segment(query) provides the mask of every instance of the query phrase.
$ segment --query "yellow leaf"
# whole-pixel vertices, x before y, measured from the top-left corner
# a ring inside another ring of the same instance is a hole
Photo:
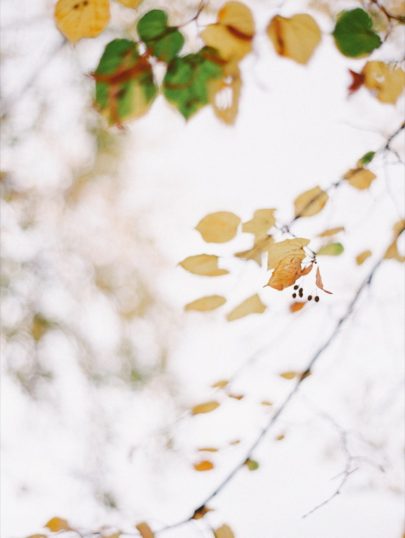
[[[285,439],[285,434],[278,434],[275,438],[276,441],[281,441]]]
[[[267,238],[267,234],[269,229],[273,227],[276,221],[274,215],[276,210],[272,208],[273,209],[259,209],[254,212],[254,218],[242,224],[242,231],[246,233],[250,233],[254,234],[256,243],[262,240]]]
[[[294,284],[296,280],[302,276],[303,272],[301,265],[302,261],[300,257],[293,256],[285,258],[281,261],[274,270],[269,280],[266,285],[271,287],[280,291]]]
[[[287,380],[291,380],[299,376],[300,374],[299,372],[295,371],[287,371],[279,374],[282,378]]]
[[[385,259],[392,259],[396,260],[400,262],[405,262],[405,256],[400,254],[398,248],[397,242],[395,241],[390,244],[385,253],[384,258]]]
[[[355,259],[357,264],[358,265],[362,265],[372,254],[371,250],[364,250],[357,255]]]
[[[185,258],[180,264],[184,269],[194,274],[205,276],[220,276],[224,275],[229,274],[229,270],[218,268],[218,256],[214,255],[201,254]]]
[[[137,524],[135,528],[137,529],[140,534],[142,538],[154,538],[155,535],[149,525],[145,522],[140,522],[142,523]]]
[[[218,448],[210,447],[203,447],[196,449],[201,452],[212,452],[210,453],[218,452]]]
[[[200,221],[196,227],[196,230],[200,232],[201,235],[206,242],[210,242],[221,243],[226,242],[234,238],[237,232],[237,229],[240,223],[240,218],[231,212],[223,211],[212,213],[207,215],[202,219]]]
[[[25,538],[47,538],[47,536],[43,534],[34,534],[32,535],[31,535]]]
[[[240,70],[236,61],[226,63],[223,67],[223,78],[215,79],[208,83],[209,101],[215,114],[220,120],[229,125],[234,124],[239,110],[239,101],[242,83],[241,79]]]
[[[395,104],[405,87],[405,71],[399,66],[393,66],[380,61],[371,61],[366,63],[362,71],[364,77],[364,85],[375,94],[378,100],[384,103]]]
[[[306,302],[295,302],[291,304],[289,308],[292,313],[295,313],[301,310],[306,304]]]
[[[217,538],[235,538],[235,536],[232,530],[228,525],[225,524],[220,527],[214,530],[214,537]]]
[[[59,29],[66,37],[70,42],[75,42],[83,38],[89,38],[98,36],[108,24],[110,17],[110,11],[109,0],[58,0],[56,5],[54,14],[56,23]]]
[[[295,213],[295,217],[309,217],[317,214],[323,209],[327,202],[329,198],[328,194],[324,191],[318,186],[306,191],[297,197],[294,202]]]
[[[69,524],[68,524],[67,520],[57,517],[52,517],[45,525],[49,530],[53,532],[57,532],[63,530],[69,530],[70,528]]]
[[[323,283],[320,271],[318,266],[316,274],[316,286],[323,291],[328,294],[332,294],[332,292],[325,289]]]
[[[193,465],[194,469],[199,472],[208,471],[212,470],[214,468],[214,464],[211,461],[207,460],[201,460]]]
[[[217,23],[209,25],[201,32],[200,36],[206,45],[217,49],[222,58],[226,60],[240,60],[251,51],[255,29],[253,17],[249,8],[240,2],[227,2],[218,13]]]
[[[233,321],[252,314],[261,314],[268,308],[263,303],[260,298],[258,294],[255,294],[245,300],[240,304],[233,309],[225,318],[229,321]]]
[[[131,8],[136,8],[141,4],[143,0],[117,0],[118,2],[126,7]]]
[[[192,517],[192,519],[196,520],[201,519],[209,512],[214,510],[210,508],[205,506],[202,506],[195,510],[195,511]]]
[[[342,226],[340,226],[338,227],[330,228],[325,230],[319,234],[317,235],[320,237],[328,237],[333,236],[345,230],[346,229]]]
[[[194,406],[191,410],[192,415],[202,414],[211,412],[218,408],[220,404],[216,401],[209,401],[204,403]]]
[[[288,239],[280,242],[274,243],[269,247],[268,252],[268,268],[272,269],[276,268],[283,259],[288,258],[297,258],[302,261],[306,256],[305,252],[303,248],[309,244],[310,240],[303,238],[295,238],[293,239]]]
[[[349,182],[351,186],[360,190],[368,189],[373,181],[375,180],[376,176],[373,172],[366,168],[357,168],[349,170],[344,176],[344,180],[345,179]]]
[[[225,380],[220,380],[212,384],[211,387],[214,388],[222,389],[226,387],[229,383],[229,380],[227,380],[223,379]]]
[[[271,236],[267,236],[255,243],[253,247],[245,251],[235,253],[235,256],[242,259],[251,260],[255,261],[260,267],[262,264],[262,255],[267,251],[269,246],[274,242],[273,238]]]
[[[307,64],[321,39],[321,32],[319,27],[315,20],[308,14],[297,14],[289,18],[287,18],[277,15],[271,20],[267,28],[267,34],[272,42],[277,53],[281,56],[287,57],[301,64]]]
[[[194,311],[205,312],[214,310],[225,304],[226,300],[225,298],[219,295],[213,295],[209,296],[206,296],[198,299],[185,305],[185,311]]]
[[[263,400],[259,403],[261,403],[261,405],[266,406],[271,406],[274,404],[271,401],[267,400]]]

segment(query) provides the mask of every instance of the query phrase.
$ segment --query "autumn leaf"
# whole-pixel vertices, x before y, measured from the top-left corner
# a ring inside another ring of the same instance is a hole
[[[278,434],[275,438],[276,441],[281,441],[285,439],[285,434]]]
[[[232,530],[228,525],[225,524],[220,527],[214,530],[214,538],[235,538],[235,536]]]
[[[317,253],[318,257],[319,255],[336,256],[341,255],[344,251],[344,247],[341,243],[338,242],[334,243],[330,243],[321,247],[318,251]]]
[[[400,262],[405,262],[405,255],[401,255],[399,251],[397,241],[399,236],[405,229],[405,220],[400,220],[394,224],[393,229],[393,240],[387,249],[384,255],[384,259],[393,259]]]
[[[309,217],[317,214],[323,209],[327,202],[329,198],[328,194],[324,191],[318,186],[306,191],[297,197],[294,202],[295,213],[295,217]]]
[[[208,86],[209,94],[209,101],[213,109],[215,114],[220,120],[229,125],[234,124],[238,114],[239,106],[239,102],[242,84],[240,69],[236,61],[229,61],[223,67],[223,76],[209,82]]]
[[[328,237],[336,235],[341,232],[345,230],[346,229],[342,226],[337,226],[339,227],[329,228],[317,235],[320,237]]]
[[[214,468],[214,464],[211,461],[207,460],[201,460],[193,465],[193,466],[195,470],[200,472],[209,471],[213,469]]]
[[[144,1],[142,0],[117,0],[118,2],[126,7],[131,8],[136,8]]]
[[[349,95],[350,95],[356,92],[363,86],[365,77],[364,77],[363,73],[358,73],[352,70],[352,69],[348,69],[349,73],[351,77],[351,82],[348,88]]]
[[[364,85],[373,92],[379,101],[390,104],[395,104],[405,88],[405,71],[399,66],[395,66],[379,61],[371,61],[366,63],[362,71],[364,78]]]
[[[214,510],[204,505],[196,509],[192,517],[192,519],[196,520],[201,519],[209,512]]]
[[[376,152],[374,151],[369,151],[362,155],[362,157],[356,162],[357,168],[361,168],[367,165],[372,161],[376,154]]]
[[[246,233],[252,233],[255,237],[255,244],[262,240],[267,238],[268,231],[274,226],[276,221],[274,214],[276,210],[273,208],[268,209],[259,209],[255,211],[252,219],[242,224],[242,231]]]
[[[202,448],[197,448],[197,451],[202,452],[208,452],[213,453],[218,452],[218,448],[212,447],[200,447]]]
[[[289,58],[301,64],[306,64],[312,56],[321,39],[321,32],[319,27],[315,20],[308,14],[297,14],[289,18],[287,18],[277,15],[271,20],[267,28],[267,34],[272,42],[277,53],[281,56]]]
[[[245,462],[245,464],[249,471],[254,471],[258,469],[259,469],[259,464],[257,461],[250,458],[248,458]]]
[[[184,38],[180,31],[175,27],[169,26],[168,21],[168,17],[165,11],[159,9],[155,9],[146,13],[137,23],[137,30],[140,37],[147,47],[149,52],[158,59],[165,62],[169,62],[178,55],[184,44]]]
[[[262,264],[262,258],[264,253],[267,252],[268,248],[274,241],[271,236],[267,236],[260,240],[256,242],[252,248],[245,251],[235,253],[236,257],[247,260],[254,260],[260,267]]]
[[[64,519],[57,517],[52,517],[44,526],[53,532],[57,532],[65,530],[70,530],[70,527],[68,522]]]
[[[299,376],[300,374],[299,372],[295,371],[286,371],[279,374],[282,378],[287,380],[291,380]]]
[[[197,275],[206,276],[220,276],[224,275],[229,274],[229,270],[218,268],[218,256],[214,255],[200,254],[201,255],[196,255],[185,258],[179,265],[183,267],[187,271]]]
[[[154,538],[155,535],[149,525],[145,522],[140,522],[142,523],[137,524],[135,528],[137,529],[140,534],[142,538]]]
[[[47,538],[47,536],[43,534],[32,534],[34,535],[30,535],[25,538]]]
[[[302,266],[301,268],[302,258],[295,256],[285,258],[280,262],[274,270],[269,280],[266,285],[280,291],[294,284],[298,278],[302,277]]]
[[[306,255],[304,249],[304,247],[308,245],[310,241],[309,239],[301,238],[296,238],[292,239],[289,239],[274,243],[269,247],[268,252],[268,268],[273,269],[277,267],[284,259],[289,258],[298,258],[300,261],[304,259]]]
[[[201,32],[200,36],[206,45],[219,51],[220,56],[227,61],[232,60],[239,61],[252,50],[252,43],[255,31],[255,27],[253,17],[249,8],[241,2],[232,2],[225,3],[218,13],[217,22],[209,25]]]
[[[290,312],[294,313],[298,312],[303,309],[306,304],[307,303],[302,301],[300,302],[293,302],[290,306],[289,308]]]
[[[107,25],[110,19],[110,9],[109,0],[58,0],[55,7],[54,15],[57,27],[65,36],[70,41],[74,43],[83,38],[90,38],[98,36],[104,29]]]
[[[273,405],[273,403],[271,401],[267,400],[263,400],[259,403],[262,405],[267,407],[268,405],[268,407]]]
[[[223,379],[216,382],[211,385],[212,388],[221,389],[225,388],[229,383],[229,380]]]
[[[261,300],[258,294],[254,294],[235,307],[232,311],[227,314],[226,319],[229,321],[234,321],[243,317],[253,314],[262,314],[268,308]]]
[[[209,296],[202,297],[191,302],[184,306],[185,311],[194,311],[205,312],[214,310],[222,306],[226,302],[225,298],[219,295],[213,295]]]
[[[344,179],[348,181],[350,185],[357,189],[361,190],[368,189],[373,181],[376,179],[376,175],[372,172],[366,168],[360,167],[361,168],[351,169],[344,175]]]
[[[240,222],[240,218],[232,212],[225,211],[221,211],[213,213],[207,215],[201,219],[195,229],[199,231],[202,237],[206,242],[223,243],[229,241],[235,237]]]
[[[344,11],[339,15],[333,34],[337,48],[346,56],[355,58],[364,56],[369,54],[375,49],[381,46],[382,42],[379,36],[373,29],[372,19],[367,12],[360,8],[357,8],[352,10]]]
[[[362,265],[372,254],[371,250],[364,250],[357,255],[355,259],[357,265]]]
[[[316,273],[316,286],[323,291],[328,294],[332,294],[332,292],[325,289],[323,283],[320,271],[318,266]]]
[[[203,414],[211,412],[218,408],[221,405],[216,401],[209,401],[198,405],[194,406],[191,410],[192,415]]]

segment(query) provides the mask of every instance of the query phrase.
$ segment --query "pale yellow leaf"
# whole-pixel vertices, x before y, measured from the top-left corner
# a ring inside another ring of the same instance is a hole
[[[50,531],[55,532],[61,531],[64,530],[69,530],[70,528],[69,524],[68,524],[67,520],[57,517],[52,517],[45,525]]]
[[[317,235],[320,237],[328,237],[333,236],[345,230],[345,227],[343,226],[337,226],[339,227],[330,228],[325,230],[319,234]]]
[[[376,175],[367,168],[355,168],[357,169],[352,169],[347,172],[344,177],[350,184],[352,186],[357,189],[361,190],[368,189],[373,181],[376,179]]]
[[[357,255],[355,259],[357,264],[358,265],[362,265],[372,254],[371,250],[364,250]]]
[[[126,7],[131,8],[136,8],[144,1],[142,0],[117,0],[118,2]]]
[[[192,415],[203,414],[211,412],[218,408],[221,405],[216,401],[209,401],[197,405],[192,408],[191,411]]]
[[[220,269],[218,266],[218,256],[214,255],[200,254],[202,255],[196,255],[185,258],[180,264],[183,268],[191,273],[203,276],[220,276],[224,275],[229,274],[229,271],[225,269]]]
[[[271,401],[267,400],[263,400],[259,403],[261,403],[261,405],[266,406],[271,406],[274,404]]]
[[[229,321],[233,321],[244,317],[253,314],[262,314],[268,308],[261,300],[258,294],[255,294],[245,300],[231,311],[227,314],[226,319]]]
[[[276,268],[281,261],[286,258],[297,258],[302,261],[306,256],[305,252],[303,248],[309,244],[310,240],[303,238],[295,238],[293,239],[289,239],[271,244],[268,250],[268,268],[272,269]]]
[[[226,524],[225,524],[220,527],[214,530],[214,537],[217,538],[235,538],[235,535],[230,527]]]
[[[281,56],[287,57],[301,64],[306,64],[310,59],[321,39],[321,32],[319,27],[315,20],[308,14],[297,14],[289,18],[287,18],[277,15],[271,20],[267,28],[267,34],[272,42],[277,53]]]
[[[297,197],[294,202],[295,213],[295,217],[309,217],[317,214],[323,209],[327,202],[329,198],[328,194],[324,191],[318,186],[304,192]]]
[[[250,233],[254,234],[256,243],[266,238],[268,232],[274,225],[276,221],[274,214],[276,210],[272,208],[270,209],[259,209],[255,211],[252,219],[242,224],[242,231],[246,233]]]
[[[207,460],[201,460],[193,465],[193,466],[195,470],[200,472],[209,471],[213,469],[214,468],[214,464],[211,461]]]
[[[155,535],[152,530],[150,526],[145,522],[140,522],[142,523],[137,524],[135,528],[137,529],[140,534],[142,538],[154,538]]]
[[[196,228],[206,242],[210,242],[221,243],[226,242],[234,238],[237,232],[238,227],[240,223],[240,218],[233,213],[225,211],[221,211],[206,215],[203,219],[201,219]]]
[[[213,453],[218,452],[218,448],[212,447],[201,447],[196,449],[200,452],[208,452]]]
[[[214,388],[222,389],[226,387],[229,383],[229,380],[223,379],[212,384],[211,387]]]
[[[274,242],[273,238],[271,236],[267,236],[260,240],[256,242],[252,248],[245,251],[235,253],[236,257],[247,260],[254,260],[260,267],[262,264],[262,258],[263,254],[267,251],[269,246]]]
[[[208,84],[209,101],[213,109],[215,114],[220,120],[229,125],[234,124],[238,114],[240,97],[242,82],[239,68],[236,61],[226,63],[223,67],[223,77],[211,80]]]
[[[286,371],[279,374],[282,378],[287,380],[291,380],[299,376],[300,374],[299,372],[295,371]]]
[[[380,61],[371,61],[366,63],[362,71],[364,77],[364,84],[368,89],[372,91],[379,100],[384,103],[395,104],[401,94],[405,88],[405,71],[399,66],[390,65]]]
[[[213,295],[209,296],[202,297],[191,302],[185,305],[185,311],[194,311],[205,312],[214,310],[225,304],[226,300],[225,298],[219,295]]]
[[[402,263],[405,262],[405,255],[401,255],[398,248],[397,241],[393,241],[389,246],[386,251],[384,257],[384,259],[393,259],[398,261]]]
[[[25,538],[47,538],[47,536],[43,534],[32,534],[34,535],[30,535]]]
[[[224,4],[219,11],[217,21],[231,29],[235,34],[243,35],[252,38],[255,32],[255,25],[251,9],[241,2],[235,1],[231,1]]]
[[[108,24],[110,17],[110,9],[109,0],[59,0],[56,4],[54,14],[56,23],[59,29],[69,41],[75,42],[83,38],[90,38],[98,36]]]

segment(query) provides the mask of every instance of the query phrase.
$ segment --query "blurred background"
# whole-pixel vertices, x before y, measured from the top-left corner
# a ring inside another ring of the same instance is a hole
[[[137,521],[146,519],[157,528],[189,515],[215,487],[240,458],[292,384],[278,373],[302,368],[332,330],[367,273],[391,240],[392,225],[404,215],[403,165],[395,153],[382,154],[371,167],[378,177],[369,191],[357,191],[345,186],[333,193],[331,202],[319,216],[297,222],[294,233],[310,238],[328,227],[345,225],[343,256],[321,260],[325,286],[335,293],[295,314],[289,313],[290,294],[263,287],[269,277],[266,270],[234,258],[233,253],[250,247],[250,237],[240,237],[224,245],[206,245],[193,227],[205,214],[220,210],[233,211],[246,221],[258,207],[276,207],[280,223],[293,217],[293,199],[316,184],[326,187],[336,180],[366,152],[381,147],[403,120],[404,96],[396,106],[382,104],[363,89],[348,99],[348,68],[361,69],[362,62],[342,57],[327,38],[306,68],[276,56],[263,32],[268,20],[282,9],[286,15],[308,8],[308,2],[248,1],[260,32],[254,51],[242,64],[244,87],[236,126],[221,125],[210,110],[204,110],[187,123],[159,96],[148,115],[119,129],[106,127],[92,107],[94,86],[91,77],[106,43],[130,30],[140,15],[157,6],[167,7],[174,24],[188,19],[196,12],[196,2],[145,0],[136,11],[111,2],[112,22],[101,36],[72,45],[64,41],[53,22],[53,1],[1,1],[2,119],[1,140],[2,438],[2,537],[23,537],[38,531],[55,514],[88,531],[107,524],[130,530]],[[206,516],[213,527],[227,521],[238,538],[401,538],[403,530],[403,368],[404,278],[400,263],[388,260],[360,301],[352,318],[330,348],[292,406],[257,451],[258,471],[243,470],[210,506],[216,510]],[[183,312],[184,303],[215,292],[228,297],[227,311],[254,292],[269,306],[265,314],[227,323],[222,311],[205,314]],[[208,280],[185,272],[178,264],[184,257],[208,251],[220,255],[231,275]],[[352,2],[316,2],[309,5],[325,34],[334,26],[332,16]],[[204,520],[165,533],[170,538],[212,536]],[[216,447],[213,471],[198,474],[193,468],[201,447]],[[348,462],[354,470],[340,495],[305,519],[303,515],[333,494]],[[189,408],[213,397],[223,404],[215,413],[190,418]],[[378,59],[393,59],[405,42],[400,29],[379,53]],[[374,255],[360,268],[354,263],[355,255],[368,248]],[[218,380],[232,378],[229,395],[210,386]],[[392,146],[403,160],[404,137],[394,139]],[[211,2],[206,17],[212,17],[221,2]],[[199,46],[190,27],[189,51]],[[266,399],[275,406],[260,405]]]

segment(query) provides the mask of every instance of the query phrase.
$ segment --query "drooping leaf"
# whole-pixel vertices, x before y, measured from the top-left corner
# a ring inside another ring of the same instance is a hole
[[[367,12],[360,8],[345,11],[339,15],[333,34],[336,45],[342,54],[349,57],[359,57],[367,55],[380,46],[382,42],[379,36],[373,29],[372,19]]]
[[[192,517],[192,519],[197,520],[201,519],[208,513],[214,510],[204,505],[196,509]]]
[[[255,31],[255,26],[253,17],[249,8],[241,2],[232,1],[224,4],[218,13],[217,22],[209,25],[201,32],[200,36],[206,45],[217,50],[222,58],[227,61],[234,60],[239,61],[252,50],[252,43]]]
[[[361,168],[369,164],[373,159],[375,155],[375,151],[371,151],[367,152],[356,162],[357,168]]]
[[[332,292],[325,289],[323,283],[323,282],[319,268],[318,266],[316,273],[316,286],[323,291],[328,294],[332,294]]]
[[[209,101],[217,117],[226,124],[231,125],[235,123],[238,114],[239,106],[239,101],[242,83],[240,71],[239,67],[236,61],[228,61],[223,67],[223,76],[210,82],[208,86],[209,92]]]
[[[223,72],[223,62],[214,50],[205,47],[197,53],[187,55],[183,57],[177,57],[172,60],[169,65],[163,83],[163,92],[167,100],[175,106],[187,120],[200,109],[209,103],[209,85],[211,81],[222,78]]]
[[[139,117],[145,114],[149,109],[157,94],[157,88],[153,76],[151,65],[145,57],[139,55],[137,46],[133,41],[125,39],[115,39],[107,45],[101,58],[98,66],[93,76],[96,81],[96,90],[95,103],[100,112],[105,116],[110,124],[119,124],[123,121]]]
[[[213,295],[209,296],[202,297],[191,302],[184,306],[185,311],[194,311],[205,312],[214,310],[222,306],[226,302],[225,298],[219,295]]]
[[[306,304],[306,302],[304,301],[298,301],[292,303],[289,308],[290,312],[295,313],[303,309]]]
[[[234,321],[236,320],[252,314],[261,314],[266,311],[267,307],[261,300],[258,294],[254,294],[235,307],[232,311],[227,314],[226,319],[229,321]]]
[[[292,285],[303,275],[302,262],[302,258],[299,256],[288,256],[283,258],[275,268],[269,280],[266,285],[280,291]]]
[[[226,524],[225,524],[220,527],[214,530],[214,538],[235,538],[235,535],[230,527]]]
[[[262,264],[262,260],[263,254],[267,252],[268,248],[274,241],[271,236],[265,236],[264,238],[256,242],[252,248],[245,251],[235,253],[236,257],[247,260],[254,260],[260,267]]]
[[[243,223],[242,227],[242,231],[246,233],[250,233],[254,234],[256,243],[266,238],[269,230],[275,225],[276,221],[274,214],[276,210],[273,208],[269,209],[259,209],[255,211],[252,219],[248,221]]]
[[[52,517],[44,526],[47,528],[52,532],[57,532],[65,530],[70,530],[70,526],[67,520],[64,519],[59,517]]]
[[[259,464],[256,460],[249,458],[245,461],[245,464],[249,471],[253,471],[258,470],[260,465]]]
[[[202,254],[196,255],[185,258],[179,265],[183,267],[186,270],[194,274],[204,276],[220,276],[224,275],[229,274],[229,271],[225,269],[220,269],[218,266],[218,262],[219,258],[215,255]]]
[[[364,77],[363,73],[359,73],[351,69],[348,69],[349,73],[351,77],[351,82],[348,88],[349,95],[351,95],[358,91],[362,86],[363,86],[365,77]]]
[[[328,194],[324,191],[318,186],[317,186],[307,191],[306,191],[297,197],[294,202],[295,213],[295,217],[309,217],[318,214],[325,206],[329,198]]]
[[[337,226],[339,227],[330,228],[325,230],[319,234],[317,235],[320,237],[328,237],[336,235],[341,232],[345,230],[344,226]]]
[[[201,460],[193,465],[193,466],[195,470],[200,472],[209,471],[213,469],[214,467],[214,463],[208,460]]]
[[[336,256],[341,255],[344,251],[344,247],[342,243],[337,242],[335,243],[330,243],[321,247],[317,253],[317,255]]]
[[[362,190],[368,189],[373,181],[376,179],[376,175],[367,168],[361,167],[362,168],[357,168],[349,170],[343,177],[348,181],[351,186],[357,189]]]
[[[217,409],[220,405],[218,402],[213,400],[214,401],[210,401],[199,404],[195,406],[191,409],[191,414],[193,415],[209,413]]]
[[[145,522],[140,522],[142,523],[138,523],[135,527],[138,531],[140,534],[142,538],[154,538],[155,536],[150,526]]]
[[[268,250],[268,268],[272,269],[276,268],[278,264],[286,258],[297,258],[302,261],[306,255],[303,248],[309,244],[310,240],[305,238],[295,238],[293,239],[289,239],[274,243],[271,244]]]
[[[357,255],[355,259],[357,265],[362,265],[372,254],[371,250],[364,250]]]
[[[54,15],[57,26],[69,41],[76,42],[83,38],[90,38],[98,36],[104,29],[107,25],[110,19],[110,9],[109,0],[58,0],[55,6],[55,10]]]
[[[184,38],[182,34],[176,27],[172,27],[168,25],[168,18],[166,12],[158,9],[154,9],[145,14],[138,22],[137,26],[138,34],[147,47],[151,54],[160,60],[165,62],[169,62],[178,55],[184,44]]]
[[[379,61],[371,61],[366,63],[362,72],[364,76],[364,84],[368,89],[374,93],[378,100],[384,103],[395,104],[405,88],[405,71],[399,66],[395,66]]]
[[[272,42],[276,52],[280,55],[291,59],[301,64],[307,64],[320,42],[321,38],[321,32],[319,27],[315,20],[309,14],[297,14],[287,18],[277,15],[271,20],[267,28],[267,34]]]
[[[202,237],[206,242],[223,243],[229,241],[235,237],[240,223],[240,218],[232,212],[224,211],[213,213],[207,215],[202,219],[200,221],[196,227],[196,230],[199,231]]]

